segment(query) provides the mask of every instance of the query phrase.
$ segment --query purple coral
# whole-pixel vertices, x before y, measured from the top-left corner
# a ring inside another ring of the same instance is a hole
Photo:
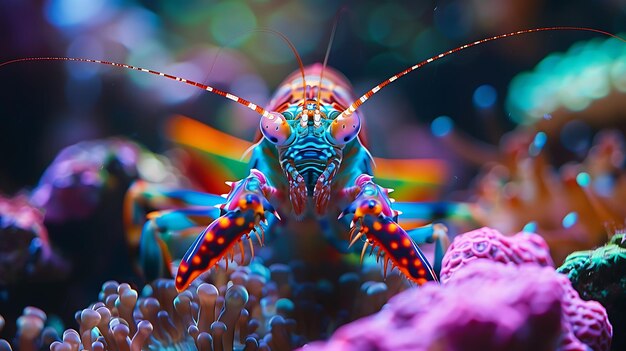
[[[582,301],[571,287],[567,279],[548,267],[541,267],[534,264],[507,265],[486,261],[468,264],[443,286],[430,283],[419,289],[411,289],[393,298],[383,310],[375,315],[354,322],[339,329],[328,342],[310,344],[306,351],[331,350],[433,350],[584,350],[588,347],[597,351],[609,349],[612,330],[604,310],[598,303]]]
[[[456,237],[443,258],[440,277],[442,284],[450,279],[453,274],[469,262],[479,259],[488,259],[496,262],[517,264],[526,263],[534,263],[543,266],[554,266],[548,246],[543,238],[537,234],[522,232],[512,236],[505,236],[495,229],[485,227],[465,233]]]
[[[536,234],[522,232],[509,238],[490,228],[482,228],[457,237],[444,257],[441,278],[445,285],[427,284],[421,288],[409,290],[394,297],[381,312],[347,325],[338,330],[328,342],[311,344],[306,350],[430,350],[434,349],[449,350],[585,350],[606,351],[610,349],[612,330],[605,309],[596,301],[583,301],[572,287],[568,279],[554,270],[545,241]]]
[[[561,302],[562,318],[562,336],[557,350],[585,350],[589,348],[593,350],[609,350],[612,333],[612,327],[608,320],[606,310],[598,302],[582,300],[579,295],[573,288],[566,276],[555,272],[552,268],[543,268],[535,267],[545,275],[552,275],[552,280],[559,284],[559,294]],[[459,289],[459,283],[468,280],[475,280],[489,286],[501,277],[493,276],[493,270],[488,266],[493,266],[493,262],[485,261],[472,263],[453,276],[445,285]],[[534,277],[532,271],[528,269],[534,264],[523,263],[518,270],[512,265],[495,265],[505,267],[510,271],[506,272],[501,268],[500,274],[508,275],[508,279],[515,280],[516,274],[520,275],[517,279],[525,279],[532,283]],[[512,283],[510,289],[521,289],[522,287]],[[542,284],[539,280],[534,284]]]

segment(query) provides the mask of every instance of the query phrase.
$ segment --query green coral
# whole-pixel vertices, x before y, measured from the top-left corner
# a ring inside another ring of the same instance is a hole
[[[563,265],[558,268],[558,272],[566,274],[574,287],[584,300],[595,300],[601,303],[606,309],[614,329],[614,337],[612,349],[617,350],[626,350],[626,316],[619,312],[626,310],[626,237],[624,233],[620,233],[613,236],[607,244],[594,250],[574,252],[567,257]]]

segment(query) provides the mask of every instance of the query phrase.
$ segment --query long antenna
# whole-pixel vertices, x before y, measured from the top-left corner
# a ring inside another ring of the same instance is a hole
[[[64,57],[32,57],[30,58],[24,58],[16,59],[0,63],[0,67],[7,65],[21,62],[36,61],[67,61],[93,63],[107,65],[115,67],[135,70],[163,77],[190,85],[224,97],[240,104],[252,110],[265,117],[269,117],[270,113],[258,105],[235,95],[207,85],[183,78],[168,74],[153,70],[130,65],[106,61],[82,58]]]
[[[487,38],[463,45],[453,49],[427,59],[412,66],[392,76],[368,91],[358,99],[353,102],[347,109],[342,112],[344,118],[350,115],[354,112],[366,101],[373,95],[397,79],[406,75],[411,72],[432,62],[462,50],[488,42],[508,37],[537,32],[559,30],[568,30],[594,32],[618,39],[623,42],[626,42],[626,39],[605,31],[591,28],[566,26],[559,26],[555,27],[546,27],[531,29],[516,31]]]
[[[341,13],[345,10],[345,6],[339,10],[335,16],[331,33],[325,56],[321,70],[320,75],[317,98],[317,110],[321,109],[320,108],[320,104],[322,85],[324,74],[327,64],[334,39],[336,30]]]
[[[280,32],[270,29],[258,29],[253,31],[269,33],[277,35],[282,38],[292,51],[298,63],[302,78],[303,84],[303,102],[306,101],[306,87],[305,74],[303,62],[295,46],[285,35]]]

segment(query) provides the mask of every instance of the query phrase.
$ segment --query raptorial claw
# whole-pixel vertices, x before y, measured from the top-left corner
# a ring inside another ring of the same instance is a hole
[[[241,240],[242,236],[248,233],[254,225],[256,214],[252,211],[231,211],[215,220],[200,234],[184,256],[179,266],[175,282],[178,292],[186,289],[193,280],[202,273],[210,269],[226,255],[237,242]]]
[[[363,217],[361,230],[364,231],[369,241],[376,243],[385,254],[385,260],[389,259],[406,277],[420,285],[428,281],[436,281],[438,280],[434,271],[430,264],[422,252],[405,231],[395,222],[391,218],[383,216],[373,216],[368,214]]]
[[[223,258],[230,256],[231,261],[234,257],[234,247],[238,244],[241,251],[241,259],[243,264],[245,257],[242,240],[250,237],[248,233],[253,232],[258,235],[254,228],[258,228],[263,234],[263,229],[260,223],[266,220],[265,212],[275,212],[275,210],[265,197],[263,189],[265,185],[265,178],[258,175],[257,171],[252,173],[248,177],[234,184],[222,209],[225,213],[214,221],[200,234],[184,256],[179,266],[175,282],[179,291],[185,290],[197,276],[213,267]],[[261,245],[263,244],[263,239],[259,238]],[[251,254],[254,255],[254,251],[251,247]]]
[[[368,246],[379,247],[378,256],[382,255],[381,251],[384,252],[384,264],[385,274],[389,260],[409,279],[420,285],[428,281],[437,281],[437,277],[429,263],[419,248],[406,232],[392,219],[398,214],[391,209],[391,202],[388,196],[388,191],[373,183],[369,175],[362,175],[356,179],[356,186],[360,187],[360,191],[353,202],[341,213],[340,217],[349,213],[355,214],[351,223],[350,240],[350,246],[354,245],[364,234],[367,238],[361,253],[362,258]]]

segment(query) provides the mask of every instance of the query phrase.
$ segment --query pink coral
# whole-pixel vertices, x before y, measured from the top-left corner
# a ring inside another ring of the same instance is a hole
[[[467,265],[443,286],[430,283],[419,289],[411,289],[393,298],[383,310],[375,315],[354,322],[339,329],[327,343],[311,343],[306,351],[329,350],[569,350],[584,350],[588,348],[599,351],[609,350],[611,330],[605,310],[596,302],[582,301],[571,287],[567,279],[548,267],[540,267],[535,264],[505,265],[486,260]]]
[[[522,232],[509,238],[490,228],[482,228],[457,237],[444,257],[441,277],[444,285],[428,284],[420,289],[413,289],[394,297],[380,313],[343,327],[326,343],[314,343],[306,350],[359,350],[363,349],[392,350],[584,350],[606,351],[610,349],[612,329],[605,310],[598,302],[581,300],[566,277],[554,271],[546,242],[536,234]]]
[[[554,266],[548,246],[543,238],[536,234],[525,232],[519,233],[513,236],[505,236],[495,229],[484,227],[479,229],[465,233],[456,237],[443,258],[440,279],[443,284],[450,279],[453,274],[469,262],[479,259],[487,259],[498,262],[519,264],[524,263],[534,263],[543,266]]]
[[[586,350],[585,344],[593,350],[609,350],[611,345],[612,330],[612,326],[609,322],[606,310],[599,302],[591,300],[586,301],[581,299],[578,293],[572,286],[566,275],[559,274],[558,280],[565,289],[562,306],[565,319],[570,323],[564,323],[564,337],[561,344],[563,350],[575,350],[579,349]]]

